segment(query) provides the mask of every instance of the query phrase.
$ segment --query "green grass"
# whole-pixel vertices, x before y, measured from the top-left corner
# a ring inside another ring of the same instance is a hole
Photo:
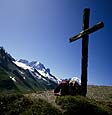
[[[0,114],[3,115],[62,115],[62,112],[52,105],[46,101],[42,99],[32,99],[24,96],[20,94],[9,94],[11,95],[7,94],[9,95],[0,95]]]
[[[77,115],[82,114],[80,115],[86,114],[84,115],[88,114],[101,115],[111,115],[112,113],[111,109],[105,104],[104,103],[100,103],[94,100],[95,99],[90,99],[86,97],[78,96],[61,96],[63,97],[58,97],[56,98],[56,102],[64,111],[64,115]]]
[[[95,86],[91,85],[93,86],[88,86],[87,98],[88,97],[99,101],[112,102],[112,86]]]
[[[76,96],[59,96],[55,98],[55,105],[51,102],[50,104],[46,99],[38,98],[31,98],[27,96],[25,96],[21,94],[8,94],[2,95],[4,94],[0,95],[0,114],[3,115],[72,115],[87,114],[104,115],[112,115],[112,112],[110,108],[104,103],[100,102],[100,103],[93,99],[87,98],[88,97]]]
[[[67,96],[67,99],[65,95],[65,97],[67,101],[64,103],[64,101],[61,102],[65,104],[69,103],[71,106],[67,106],[65,107],[73,108],[74,111],[74,105],[77,102],[81,104],[83,101],[85,102],[85,104],[84,106],[86,107],[85,111],[87,110],[88,111],[87,107],[89,106],[90,105],[92,107],[94,107],[89,109],[91,110],[89,111],[93,111],[96,109],[93,109],[96,108],[98,112],[99,109],[101,113],[102,110],[104,113],[104,115],[106,111],[106,114],[110,114],[111,115],[112,113],[112,96],[111,98],[112,90],[112,86],[88,86],[88,88],[87,97],[85,98],[81,97],[73,98],[74,101],[73,102],[75,103],[69,102],[70,100]],[[59,108],[59,110],[63,111],[61,112],[66,111],[67,113],[68,109],[69,108],[64,109],[66,108],[63,108],[63,105],[59,105],[58,102],[56,105],[55,100],[57,100],[57,97],[53,95],[53,91],[44,91],[46,92],[36,93],[28,94],[27,96],[31,97],[32,98],[38,99],[39,98],[44,99],[55,106]],[[60,99],[58,100],[61,100],[61,96]],[[86,106],[86,103],[88,105]],[[70,107],[72,106],[73,104],[73,107]],[[84,98],[85,100],[83,100]],[[80,106],[79,107],[80,109]]]
[[[89,86],[88,89],[87,97],[77,96],[54,96],[53,94],[53,90],[51,91],[41,91],[34,93],[23,94],[17,93],[7,93],[9,92],[1,93],[0,96],[0,115],[73,115],[86,114],[105,115],[112,115],[112,99],[111,95],[112,91],[111,89],[112,87],[102,86]]]

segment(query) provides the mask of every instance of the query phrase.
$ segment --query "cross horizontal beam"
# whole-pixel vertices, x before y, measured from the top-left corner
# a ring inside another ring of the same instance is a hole
[[[84,37],[82,36],[90,34],[104,27],[104,23],[102,22],[100,22],[98,23],[94,26],[92,26],[92,27],[81,32],[75,36],[72,37],[68,40],[71,42],[78,40],[78,39]]]

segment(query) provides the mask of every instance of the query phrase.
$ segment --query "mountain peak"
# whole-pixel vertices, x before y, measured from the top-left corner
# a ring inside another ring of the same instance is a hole
[[[38,73],[42,75],[43,76],[45,76],[43,77],[51,80],[55,82],[55,83],[59,83],[60,80],[54,76],[50,73],[50,69],[49,68],[45,68],[44,64],[40,63],[42,62],[36,61],[32,61],[30,62],[24,59],[21,59],[18,61],[13,62],[18,66],[24,69],[27,69],[31,71],[36,71],[34,70],[38,71]]]
[[[30,63],[28,61],[24,59],[20,59],[19,61],[18,59],[18,62],[22,62],[22,63],[26,64]]]
[[[40,70],[46,70],[45,66],[43,66],[45,65],[38,61],[32,61],[30,62],[24,59],[21,59],[17,62],[20,62],[26,64],[26,65],[34,68]]]
[[[15,60],[10,54],[6,52],[4,48],[1,46],[0,49],[0,59],[2,64],[5,62],[9,62],[10,60],[10,62]]]
[[[45,64],[40,63],[42,62],[38,62],[34,64],[34,67],[37,69],[42,70],[46,69],[44,65]]]
[[[0,72],[2,73],[0,81],[2,85],[0,85],[0,88],[6,89],[7,86],[8,90],[11,85],[12,87],[10,89],[16,88],[20,90],[24,89],[27,90],[33,90],[33,91],[40,88],[41,89],[51,89],[55,87],[58,84],[59,80],[59,79],[54,76],[50,73],[50,69],[48,68],[46,69],[44,65],[40,62],[36,61],[33,61],[29,62],[29,61],[24,59],[16,60],[8,53],[7,53],[3,47],[0,47]]]
[[[6,54],[5,50],[1,45],[0,50],[0,55],[4,56]]]

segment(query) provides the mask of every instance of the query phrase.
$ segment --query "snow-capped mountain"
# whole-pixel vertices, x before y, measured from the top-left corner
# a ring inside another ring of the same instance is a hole
[[[35,61],[30,62],[26,60],[22,59],[21,59],[17,61],[13,61],[13,63],[14,63],[18,66],[26,70],[27,68],[30,72],[35,73],[35,77],[42,79],[47,78],[58,84],[60,81],[61,80],[57,78],[50,73],[50,69],[49,68],[45,68],[45,67],[42,63]],[[39,74],[37,74],[38,71]]]
[[[28,91],[34,91],[42,89],[51,89],[55,88],[60,81],[60,79],[59,79],[50,73],[50,69],[49,68],[45,68],[44,64],[41,63],[36,61],[29,62],[29,61],[21,59],[17,61],[17,60],[13,58],[10,54],[7,53],[3,47],[0,47],[0,90],[14,90],[23,91],[23,92],[27,90]]]

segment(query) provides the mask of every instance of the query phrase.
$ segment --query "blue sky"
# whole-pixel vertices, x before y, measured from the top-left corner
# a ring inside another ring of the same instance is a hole
[[[17,59],[22,59],[20,58],[26,59],[30,61],[36,60],[41,62],[47,67],[51,69],[51,73],[61,78],[70,78],[77,75],[80,79],[81,73],[81,52],[82,44],[81,46],[82,39],[78,40],[72,43],[69,43],[69,38],[79,33],[82,29],[82,17],[84,8],[90,8],[90,27],[103,20],[105,26],[104,28],[95,32],[89,36],[89,48],[88,71],[88,84],[103,85],[112,85],[112,40],[111,36],[112,32],[112,1],[110,0],[70,0],[0,0],[0,45],[4,47],[8,53],[10,53],[13,57]]]

